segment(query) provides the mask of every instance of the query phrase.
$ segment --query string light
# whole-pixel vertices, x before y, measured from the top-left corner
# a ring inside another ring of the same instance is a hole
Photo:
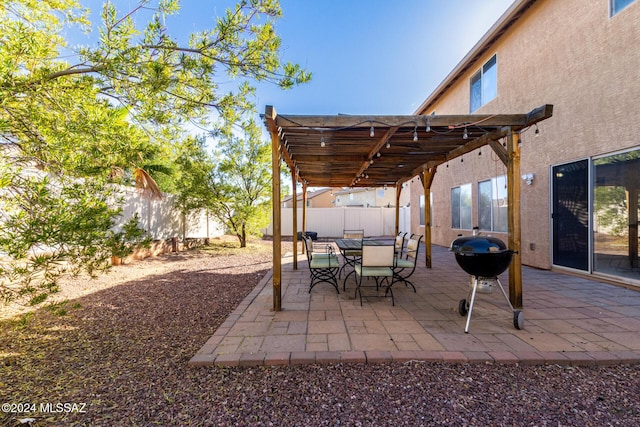
[[[321,147],[323,147],[324,148],[326,144],[325,143],[325,139],[323,135],[321,138],[321,144],[320,142]]]
[[[370,132],[370,137],[374,137],[375,135],[375,131],[373,126],[371,123]]]
[[[386,144],[386,148],[389,149],[391,145],[390,144],[388,141]]]
[[[539,137],[540,133],[539,129],[537,124],[535,125],[536,127],[534,133],[534,137]]]
[[[464,128],[463,139],[467,140],[465,139],[468,139],[468,134],[467,127]]]
[[[425,131],[428,133],[431,131],[430,122],[429,118],[427,118],[427,122]]]
[[[415,126],[413,136],[413,141],[416,142],[418,141],[417,126],[416,124],[416,128]]]

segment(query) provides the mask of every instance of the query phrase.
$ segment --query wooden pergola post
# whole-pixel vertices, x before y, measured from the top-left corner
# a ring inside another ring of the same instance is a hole
[[[306,228],[307,220],[306,215],[307,197],[308,199],[307,191],[307,187],[306,182],[303,182],[302,187],[303,196],[302,197],[302,231],[303,235],[307,232]],[[307,252],[306,251],[306,246],[303,246],[303,253]]]
[[[395,234],[396,236],[400,233],[399,226],[400,203],[400,199],[402,188],[402,184],[398,184],[397,183],[396,188],[395,215]]]
[[[629,229],[628,238],[630,267],[633,268],[637,266],[638,250],[638,188],[633,187],[626,189],[626,194],[628,210],[628,224]],[[637,171],[633,172],[637,174]]]
[[[432,239],[431,216],[430,190],[436,171],[436,167],[426,169],[420,174],[420,178],[423,184],[424,204],[424,213],[425,235],[425,264],[427,268],[432,268]]]
[[[297,172],[295,168],[291,170],[292,182],[292,206],[293,210],[292,215],[292,226],[293,234],[292,238],[293,242],[293,269],[296,270],[298,269],[298,249],[297,226]]]
[[[280,163],[281,158],[280,149],[279,137],[277,129],[269,128],[272,141],[272,205],[273,215],[272,219],[273,223],[273,275],[272,279],[273,287],[273,311],[282,311],[281,280],[282,280],[281,239],[281,202]],[[267,107],[265,115],[268,119],[275,120],[276,114],[274,107]]]
[[[520,148],[519,143],[520,137],[518,133],[510,131],[507,136],[507,177],[508,181],[507,186],[508,214],[508,248],[515,251],[509,269],[509,299],[514,308],[523,308],[522,278],[521,251],[521,206],[520,197],[521,193],[520,170]]]

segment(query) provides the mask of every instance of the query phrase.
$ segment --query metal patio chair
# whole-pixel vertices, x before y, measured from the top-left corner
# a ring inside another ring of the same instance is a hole
[[[423,236],[412,234],[408,241],[404,252],[396,258],[393,273],[393,283],[398,282],[404,282],[405,286],[410,285],[416,293],[416,289],[414,285],[409,279],[414,272],[416,267],[420,245],[420,241]]]
[[[409,233],[405,232],[399,232],[395,239],[395,248],[396,254],[399,258],[400,257],[404,249],[405,242],[406,236]]]
[[[346,250],[342,251],[342,255],[345,261],[338,274],[338,277],[341,277],[343,270],[348,266],[354,267],[356,262],[360,259],[361,255],[361,250]],[[362,240],[364,237],[364,229],[355,229],[351,230],[345,229],[343,232],[343,239],[349,239]]]
[[[391,287],[393,282],[389,282],[389,278],[393,279],[394,275],[393,271],[395,248],[395,244],[373,244],[373,242],[363,241],[362,250],[362,255],[360,261],[356,263],[354,267],[357,285],[356,292],[360,299],[360,303],[362,306],[362,286],[363,278],[374,278],[375,282],[376,291],[379,291],[381,283],[385,281],[390,284],[386,286],[384,297],[390,294],[392,301],[392,305],[396,305]]]
[[[325,246],[323,252],[314,251],[313,243],[310,238],[303,236],[310,273],[311,279],[309,290],[309,294],[313,287],[319,283],[325,282],[331,284],[339,294],[339,290],[337,280],[337,274],[340,267],[339,259],[334,252],[332,246]]]

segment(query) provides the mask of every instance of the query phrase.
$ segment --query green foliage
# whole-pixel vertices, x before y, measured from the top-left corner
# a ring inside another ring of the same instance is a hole
[[[208,28],[195,32],[183,43],[171,36],[171,16],[181,10],[179,0],[141,0],[130,11],[118,11],[112,1],[104,2],[97,44],[81,47],[69,47],[65,36],[70,27],[90,28],[89,12],[79,0],[0,0],[0,177],[0,295],[6,300],[25,298],[35,305],[57,290],[58,276],[65,272],[95,272],[104,267],[117,238],[110,231],[119,210],[109,184],[131,185],[154,178],[163,190],[177,190],[190,179],[205,178],[191,185],[200,199],[183,197],[184,209],[215,204],[204,190],[212,185],[211,160],[202,154],[202,142],[184,137],[183,125],[190,122],[213,131],[219,122],[230,123],[254,108],[252,81],[268,81],[285,88],[308,81],[311,75],[297,65],[280,62],[280,41],[273,27],[281,12],[278,0],[241,0]],[[249,212],[254,208],[237,204],[232,209],[246,218],[241,227],[258,225]],[[237,197],[236,191],[226,187],[218,192],[223,197]],[[151,19],[136,19],[140,13],[151,11]],[[123,254],[132,242],[124,238]]]
[[[608,229],[608,233],[617,236],[625,236],[628,232],[628,220],[626,196],[625,188],[618,186],[597,186],[594,190],[595,197],[594,201],[595,209],[595,213],[599,225]]]
[[[210,208],[214,215],[229,229],[238,237],[241,247],[246,247],[247,234],[258,234],[260,230],[268,225],[270,217],[271,165],[271,145],[261,139],[259,128],[253,120],[243,122],[243,136],[239,137],[228,131],[223,133],[216,150],[216,166],[211,177],[213,200]]]
[[[0,296],[6,301],[24,299],[33,305],[42,302],[50,294],[58,290],[57,277],[64,272],[76,274],[83,270],[92,275],[105,267],[108,254],[104,249],[104,242],[118,210],[108,204],[111,193],[110,188],[96,181],[84,180],[66,180],[59,177],[53,177],[34,170],[9,172],[6,164],[0,179],[5,184],[0,189],[0,255],[2,259],[0,266]]]
[[[110,231],[107,238],[108,245],[111,250],[111,255],[120,258],[124,258],[132,253],[138,248],[142,247],[149,248],[152,240],[147,231],[139,226],[139,217],[137,213],[124,223],[121,230],[116,232]]]

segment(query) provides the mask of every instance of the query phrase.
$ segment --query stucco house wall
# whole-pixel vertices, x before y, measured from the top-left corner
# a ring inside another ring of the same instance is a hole
[[[354,188],[352,189],[346,189],[338,191],[334,191],[333,196],[333,205],[337,207],[347,207],[351,206],[366,207],[376,207],[395,206],[396,202],[395,188]],[[401,197],[401,206],[403,200]]]
[[[332,207],[332,189],[326,188],[327,189],[322,189],[312,192],[308,192],[307,197],[307,203],[309,208],[323,208]],[[291,196],[287,196],[287,197],[282,203],[284,208],[293,208],[293,201]],[[302,207],[302,202],[303,198],[301,192],[297,198],[298,207]]]
[[[473,113],[481,114],[526,112],[544,104],[554,104],[553,117],[539,124],[540,136],[534,138],[534,128],[522,133],[521,156],[521,173],[532,173],[536,175],[530,186],[521,181],[522,237],[522,259],[524,264],[542,268],[551,268],[550,233],[550,166],[640,146],[637,121],[640,114],[640,1],[636,1],[611,18],[609,11],[610,0],[537,0],[495,43],[488,45],[485,53],[440,97],[435,91],[421,107],[417,114],[448,114],[469,113],[470,79],[493,54],[497,55],[497,97]],[[432,187],[433,201],[432,237],[435,244],[448,245],[457,234],[471,231],[451,229],[451,187],[470,183],[472,188],[473,224],[477,223],[478,182],[506,174],[506,168],[488,146],[438,167]],[[423,189],[418,179],[411,185],[412,231],[424,234],[424,228],[418,226],[418,201]],[[499,237],[507,237],[494,232]],[[514,3],[527,3],[519,0]]]

